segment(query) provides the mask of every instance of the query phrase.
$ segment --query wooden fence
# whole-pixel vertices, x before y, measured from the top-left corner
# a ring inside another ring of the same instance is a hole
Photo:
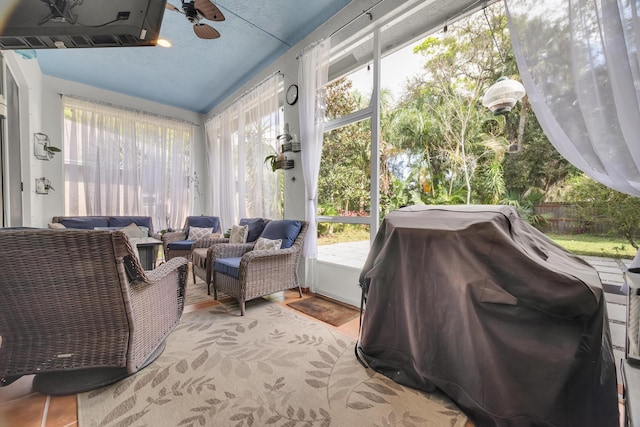
[[[588,216],[580,216],[572,204],[558,203],[543,203],[535,205],[535,213],[543,215],[547,221],[547,225],[539,228],[544,232],[562,234],[576,234],[587,233],[600,235],[609,234],[612,232],[609,218],[596,212]]]

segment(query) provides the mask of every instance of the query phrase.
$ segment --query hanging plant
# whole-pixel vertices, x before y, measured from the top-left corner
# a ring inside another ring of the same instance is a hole
[[[284,155],[282,154],[278,154],[274,153],[265,157],[264,163],[269,165],[270,169],[274,172],[278,169],[282,169],[282,163],[284,160]]]
[[[49,139],[48,135],[39,132],[34,134],[34,153],[35,157],[41,160],[49,160],[54,157],[55,153],[61,152],[61,149],[52,145]]]
[[[51,158],[56,154],[54,153],[62,152],[60,151],[62,150],[57,147],[46,144],[45,144],[44,148],[46,151],[49,158]]]

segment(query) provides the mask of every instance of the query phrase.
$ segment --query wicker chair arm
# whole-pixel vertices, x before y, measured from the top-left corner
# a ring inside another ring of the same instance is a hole
[[[291,248],[275,250],[253,250],[246,253],[242,256],[242,262],[247,263],[257,259],[275,259],[281,257],[285,257],[294,256],[300,251],[295,248],[291,247]]]
[[[252,250],[254,246],[254,243],[237,244],[225,243],[223,244],[217,244],[210,247],[207,252],[207,262],[211,264],[216,259],[221,258],[225,258],[242,257],[246,253]]]
[[[188,259],[181,257],[176,257],[178,258],[173,258],[154,269],[154,270],[145,272],[145,281],[150,282],[155,282],[160,280],[165,277],[178,268],[183,265],[188,265]]]
[[[272,269],[276,269],[281,268],[286,269],[288,265],[295,262],[298,251],[293,248],[286,248],[288,249],[274,250],[261,250],[248,252],[243,255],[240,264],[240,270],[246,270],[247,272],[268,266]]]
[[[195,241],[192,246],[192,249],[199,248],[207,248],[215,244],[222,243],[228,243],[230,238],[225,238],[218,235],[212,235],[205,237],[201,238]]]
[[[163,243],[163,247],[172,242],[173,242],[187,239],[186,233],[179,231],[181,232],[168,232],[164,234],[163,234],[161,239]]]
[[[130,283],[128,292],[129,298],[131,322],[130,333],[130,339],[131,350],[128,357],[127,369],[131,374],[144,365],[148,354],[165,340],[168,335],[178,323],[183,312],[186,281],[188,276],[188,261],[182,257],[172,259],[151,272],[147,272],[147,276],[143,280]]]

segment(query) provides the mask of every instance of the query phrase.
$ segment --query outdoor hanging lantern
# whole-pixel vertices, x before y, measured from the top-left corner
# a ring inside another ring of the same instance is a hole
[[[503,115],[508,113],[518,101],[520,99],[525,95],[525,88],[521,83],[504,76],[498,79],[486,92],[482,100],[482,105],[490,109],[495,115]]]

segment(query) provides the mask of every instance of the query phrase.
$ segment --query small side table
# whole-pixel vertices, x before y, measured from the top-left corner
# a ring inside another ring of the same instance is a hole
[[[146,237],[148,238],[137,239],[137,247],[139,255],[140,261],[145,271],[149,270],[153,270],[155,262],[155,247],[162,245],[162,241],[151,237]]]

